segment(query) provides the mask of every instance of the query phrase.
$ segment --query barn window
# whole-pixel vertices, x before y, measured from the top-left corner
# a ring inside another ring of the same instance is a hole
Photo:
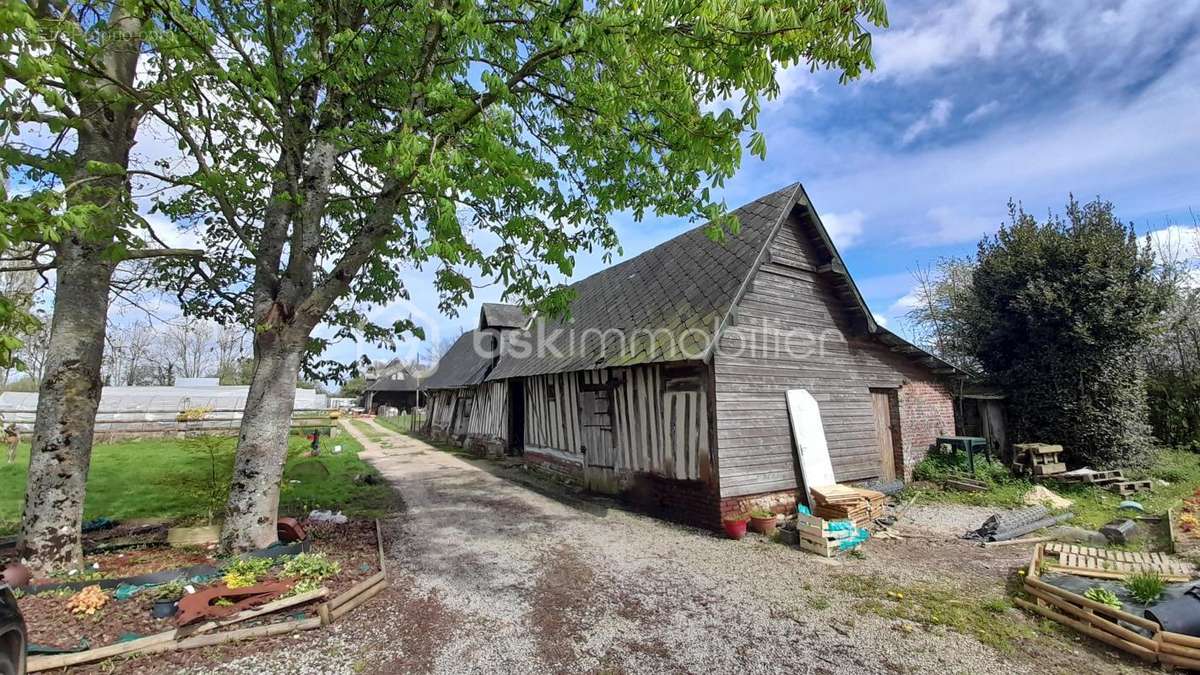
[[[703,390],[704,370],[701,365],[684,365],[663,367],[663,389],[668,392],[697,392]]]
[[[556,402],[556,391],[554,382],[548,382],[546,385],[546,392],[547,400],[551,402]]]

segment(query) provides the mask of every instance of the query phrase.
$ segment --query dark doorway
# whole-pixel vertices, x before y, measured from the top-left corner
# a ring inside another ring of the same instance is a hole
[[[525,393],[524,380],[517,378],[508,380],[508,409],[509,413],[508,428],[508,437],[509,455],[522,455],[524,450],[525,426]]]

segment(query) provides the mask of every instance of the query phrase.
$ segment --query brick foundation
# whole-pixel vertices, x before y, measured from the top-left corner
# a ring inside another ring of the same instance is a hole
[[[583,468],[581,463],[567,461],[551,455],[541,453],[532,448],[527,448],[524,455],[525,460],[530,469],[552,478],[582,484],[583,480]]]
[[[716,529],[720,527],[719,503],[712,487],[703,481],[667,479],[653,474],[638,474],[631,476],[630,487],[621,494],[621,499],[635,509],[663,519],[708,529]]]
[[[906,482],[912,480],[912,472],[917,463],[924,459],[930,447],[938,436],[954,435],[955,421],[953,397],[948,387],[938,382],[913,381],[904,384],[898,391],[900,443],[897,474],[903,466],[903,477]]]
[[[757,508],[763,508],[777,514],[791,514],[795,512],[799,496],[797,490],[787,490],[774,492],[727,498],[720,500],[720,518],[746,513]]]

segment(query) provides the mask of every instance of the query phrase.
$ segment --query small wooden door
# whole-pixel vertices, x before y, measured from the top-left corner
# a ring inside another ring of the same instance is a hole
[[[880,479],[890,481],[896,479],[894,433],[893,435],[891,399],[894,393],[887,391],[871,391],[876,439],[880,457]]]
[[[584,455],[586,482],[590,489],[606,491],[614,476],[616,453],[614,439],[610,381],[607,371],[580,373],[578,405],[581,449]]]

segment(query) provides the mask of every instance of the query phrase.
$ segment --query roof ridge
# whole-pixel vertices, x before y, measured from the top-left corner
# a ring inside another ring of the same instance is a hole
[[[573,282],[568,286],[575,286],[599,275],[612,272],[636,260],[666,247],[682,238],[702,230],[713,221],[709,220],[701,224],[687,229],[668,239],[662,241],[634,256],[617,262]],[[790,191],[794,192],[801,185],[801,181],[796,181],[784,187],[752,199],[729,211],[732,214],[747,208],[757,203],[766,201],[784,192]]]

